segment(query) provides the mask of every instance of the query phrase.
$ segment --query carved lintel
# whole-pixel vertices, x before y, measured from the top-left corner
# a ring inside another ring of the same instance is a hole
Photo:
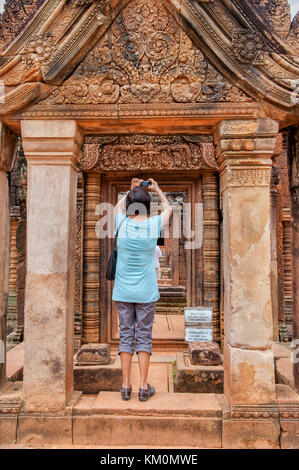
[[[109,143],[109,138],[93,137],[85,140],[84,149],[84,157],[81,161],[81,170],[88,170],[95,169],[104,171],[147,170],[157,170],[170,169],[181,170],[217,169],[214,146],[212,142],[201,142],[197,143],[189,142],[180,137],[161,137],[141,136],[137,136],[129,138],[123,137],[118,138],[114,143]]]

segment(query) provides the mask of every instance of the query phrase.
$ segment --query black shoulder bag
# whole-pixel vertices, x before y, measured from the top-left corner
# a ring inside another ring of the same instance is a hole
[[[114,280],[115,278],[116,269],[117,257],[116,243],[119,231],[122,225],[126,218],[124,218],[119,225],[117,231],[115,238],[113,242],[112,248],[108,262],[107,266],[106,275],[106,279],[109,280]]]

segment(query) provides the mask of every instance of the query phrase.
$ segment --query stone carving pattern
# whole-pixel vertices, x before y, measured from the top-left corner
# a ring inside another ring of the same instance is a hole
[[[154,169],[159,170],[165,169],[169,170],[173,169],[180,170],[213,169],[217,169],[217,165],[213,143],[206,142],[200,143],[185,142],[182,137],[164,137],[137,136],[133,137],[121,137],[116,139],[114,143],[108,143],[100,137],[86,137],[84,147],[84,156],[81,162],[81,169],[86,171],[94,168],[105,171],[140,170]]]
[[[33,16],[37,10],[46,0],[6,0],[3,13],[0,17],[0,51],[7,47],[22,29],[23,29]]]
[[[167,12],[164,6],[152,0],[133,0],[116,19],[108,32],[95,49],[90,52],[69,80],[46,100],[45,104],[83,104],[171,102],[185,103],[190,102],[252,101],[250,98],[227,82],[210,64],[200,50],[194,48],[189,38],[181,29],[171,14]]]
[[[243,186],[270,186],[271,176],[271,168],[260,168],[232,169],[228,168],[224,173],[221,178],[221,193],[228,187],[235,186],[245,187]]]
[[[232,42],[233,46],[235,55],[241,62],[247,64],[252,63],[255,65],[267,65],[269,61],[269,52],[265,50],[265,45],[260,35],[255,31],[248,30],[244,29],[236,29],[233,31]]]
[[[74,353],[78,351],[81,346],[83,323],[83,307],[82,303],[83,275],[82,271],[83,263],[83,228],[84,206],[84,179],[82,173],[78,174],[77,194],[76,217],[76,226],[75,249],[75,301],[74,324]]]

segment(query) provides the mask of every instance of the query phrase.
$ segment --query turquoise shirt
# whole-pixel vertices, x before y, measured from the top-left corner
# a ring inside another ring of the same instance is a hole
[[[122,224],[120,228],[117,240],[117,259],[116,272],[113,291],[112,300],[119,301],[137,303],[145,303],[157,301],[160,297],[157,281],[157,276],[155,268],[154,259],[157,240],[160,236],[162,224],[162,219],[161,215],[151,217],[141,222],[136,222],[122,214],[116,215],[116,230],[123,219],[127,219]]]

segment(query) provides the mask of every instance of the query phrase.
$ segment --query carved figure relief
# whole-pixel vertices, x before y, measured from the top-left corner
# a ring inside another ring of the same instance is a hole
[[[84,145],[84,156],[81,162],[81,169],[85,171],[93,169],[98,169],[104,171],[147,170],[154,169],[158,170],[165,169],[169,170],[174,169],[179,170],[218,169],[215,154],[215,150],[212,142],[196,142],[195,139],[191,142],[186,138],[178,136],[172,137],[157,137],[137,135],[133,137],[106,138],[104,137],[86,137]]]
[[[159,2],[152,0],[133,0],[116,19],[107,33],[94,50],[91,51],[64,85],[55,90],[51,96],[43,103],[50,105],[57,104],[92,104],[173,102],[184,103],[192,102],[253,101],[249,97],[226,81],[208,61],[201,51],[195,48],[189,38],[181,29],[171,14]]]

